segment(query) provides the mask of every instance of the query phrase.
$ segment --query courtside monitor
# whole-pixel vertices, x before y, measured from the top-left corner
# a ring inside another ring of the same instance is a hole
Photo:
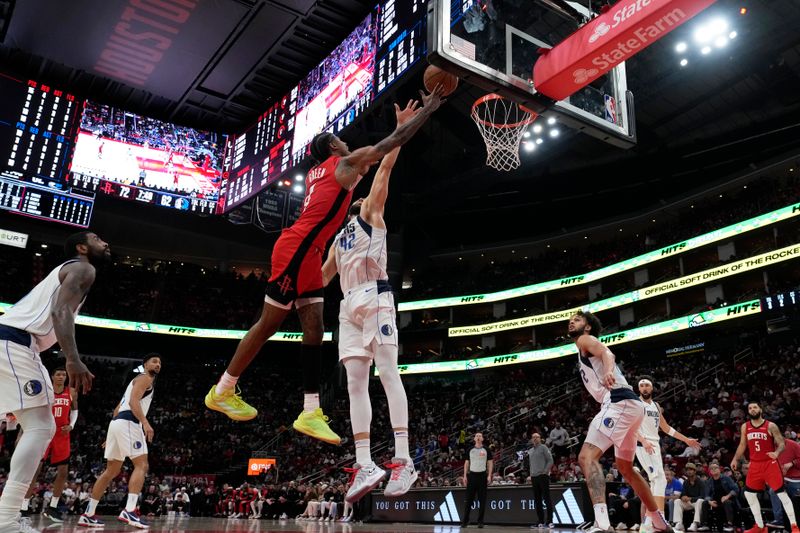
[[[567,38],[595,15],[584,6],[567,0],[431,0],[428,9],[428,36],[429,62],[490,93],[496,93],[515,101],[547,118],[554,115],[561,123],[620,147],[632,147],[636,140],[632,93],[628,92],[624,62],[609,72],[555,105],[537,92],[533,82],[533,68],[542,51],[551,48]]]

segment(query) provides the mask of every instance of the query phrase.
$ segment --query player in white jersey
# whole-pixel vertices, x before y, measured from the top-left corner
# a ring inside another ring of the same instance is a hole
[[[691,447],[699,449],[702,445],[696,440],[688,437],[677,431],[666,422],[661,406],[652,399],[653,391],[653,379],[649,376],[642,376],[638,382],[639,396],[645,407],[645,418],[640,427],[637,439],[639,444],[636,449],[636,457],[642,468],[647,474],[650,487],[660,510],[663,514],[665,507],[665,495],[667,481],[662,459],[660,445],[659,429],[665,433],[685,443]],[[643,523],[644,528],[649,528],[649,523],[646,519]]]
[[[147,443],[152,442],[154,431],[146,418],[153,396],[154,382],[161,368],[161,359],[158,354],[152,353],[145,356],[143,363],[143,373],[131,380],[113,414],[113,418],[109,424],[105,446],[106,468],[95,482],[86,512],[79,518],[78,525],[89,527],[103,527],[104,523],[95,514],[97,506],[109,484],[119,473],[126,458],[130,458],[135,467],[128,483],[128,497],[126,506],[120,513],[118,520],[135,527],[145,529],[150,526],[139,517],[138,502],[148,468],[148,452]]]
[[[108,245],[92,232],[80,232],[67,237],[65,252],[69,259],[54,269],[22,299],[0,318],[0,413],[12,412],[24,430],[11,459],[8,480],[0,497],[0,532],[21,531],[33,531],[25,521],[19,521],[18,514],[25,495],[42,457],[56,430],[51,408],[54,399],[53,386],[48,372],[42,364],[39,353],[50,348],[58,341],[66,360],[66,369],[70,382],[81,393],[87,393],[91,388],[93,376],[80,358],[75,340],[75,317],[95,279],[96,267],[111,257]]]
[[[374,361],[387,397],[395,441],[395,456],[387,466],[392,470],[385,491],[386,496],[395,497],[406,493],[418,477],[410,456],[408,441],[408,412],[407,397],[397,368],[398,348],[394,301],[387,275],[386,226],[383,216],[388,192],[389,178],[400,149],[396,148],[384,157],[377,171],[368,196],[353,203],[348,222],[335,238],[323,266],[323,282],[326,286],[338,271],[344,298],[340,304],[339,323],[339,357],[347,371],[351,420],[356,451],[355,478],[345,498],[350,503],[357,501],[383,480],[385,472],[373,462],[370,451],[370,427],[372,410],[368,391],[370,367]],[[398,126],[410,120],[417,112],[417,101],[412,101],[402,110],[395,104]]]
[[[618,469],[645,506],[654,531],[671,533],[672,529],[660,510],[646,481],[633,468],[638,433],[645,416],[644,404],[634,392],[625,379],[616,363],[614,354],[596,338],[602,328],[600,320],[591,313],[579,311],[571,317],[568,326],[568,333],[577,346],[581,378],[587,390],[601,406],[600,412],[596,415],[590,424],[585,441],[579,453],[579,462],[586,479],[587,487],[594,507],[595,523],[590,533],[613,531],[610,524],[606,502],[605,477],[599,460],[607,450],[613,446]]]

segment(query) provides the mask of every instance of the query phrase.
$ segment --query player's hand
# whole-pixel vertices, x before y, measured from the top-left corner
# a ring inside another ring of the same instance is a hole
[[[70,386],[78,391],[78,393],[88,394],[92,387],[92,383],[94,376],[89,370],[87,366],[79,359],[72,360],[68,359],[65,365],[69,380]]]
[[[735,472],[738,470],[738,461],[732,461],[730,465],[732,471]]]
[[[768,451],[767,456],[774,460],[777,460],[778,456],[778,453],[773,451],[774,452],[769,452]]]
[[[691,447],[699,450],[702,446],[700,442],[695,439],[691,438],[688,438],[686,444]]]
[[[396,114],[397,121],[397,125],[402,125],[410,120],[419,112],[418,108],[419,104],[419,100],[410,100],[405,108],[401,109],[398,104],[395,103],[394,106]]]
[[[709,503],[712,508],[716,508],[718,506],[718,502],[714,500],[711,500]]]
[[[603,384],[605,388],[610,389],[615,385],[616,381],[615,377],[613,372],[607,372],[603,377]]]
[[[445,101],[443,98],[443,91],[444,89],[442,84],[437,84],[436,86],[430,94],[426,94],[424,91],[420,90],[421,99],[425,109],[429,109],[432,112],[439,108],[441,104]]]
[[[68,424],[61,427],[61,432],[66,434],[67,433],[71,432],[73,428],[72,427],[72,426]]]
[[[108,441],[103,441],[100,446],[102,448],[100,449],[105,449],[106,445],[106,442]]]
[[[645,440],[643,444],[643,446],[645,450],[648,454],[652,454],[655,452],[655,448],[652,443],[646,440]]]
[[[149,423],[145,421],[143,424],[143,428],[148,442],[152,442],[154,434],[154,431],[152,427]]]

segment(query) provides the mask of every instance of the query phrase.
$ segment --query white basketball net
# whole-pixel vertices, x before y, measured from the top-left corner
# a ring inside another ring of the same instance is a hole
[[[519,147],[524,134],[528,127],[535,119],[536,115],[515,102],[496,94],[491,93],[477,100],[471,109],[471,116],[478,127],[487,147],[487,166],[503,171],[508,171],[518,168],[520,163]]]

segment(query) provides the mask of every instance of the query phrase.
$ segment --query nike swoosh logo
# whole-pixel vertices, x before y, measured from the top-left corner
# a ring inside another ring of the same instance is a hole
[[[369,292],[375,289],[371,288],[370,289],[366,289],[365,292]]]

